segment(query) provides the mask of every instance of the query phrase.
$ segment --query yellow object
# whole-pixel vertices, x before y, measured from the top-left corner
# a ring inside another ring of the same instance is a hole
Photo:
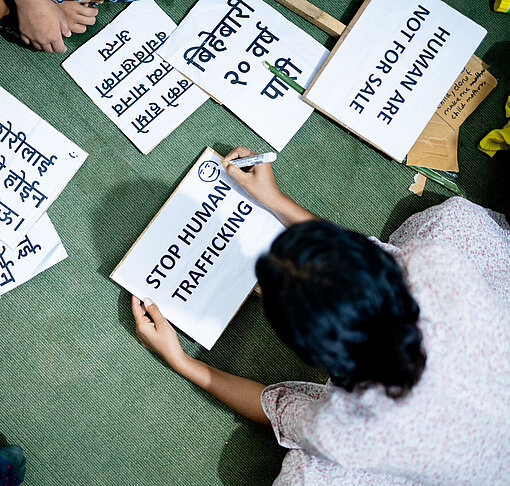
[[[510,120],[504,128],[491,131],[480,143],[478,147],[480,150],[492,157],[500,150],[510,150]],[[506,116],[510,118],[510,95],[505,106]]]
[[[506,13],[510,13],[510,0],[496,0],[494,6],[494,10],[497,12]]]

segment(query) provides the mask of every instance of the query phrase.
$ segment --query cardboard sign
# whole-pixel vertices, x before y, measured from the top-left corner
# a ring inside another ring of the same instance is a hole
[[[472,56],[468,63],[444,97],[433,116],[409,152],[407,158],[407,165],[418,166],[441,170],[458,172],[457,150],[459,129],[461,125],[497,85],[497,81],[487,70],[487,65],[475,56]]]
[[[479,105],[497,85],[497,80],[487,70],[488,66],[475,56],[472,56],[453,85],[445,95],[437,108],[437,114],[451,126],[458,128]]]
[[[458,162],[457,155],[459,128],[451,126],[435,113],[418,139],[410,150],[406,160],[407,165],[423,167],[440,170],[458,172]]]
[[[43,214],[60,193],[87,157],[86,153],[6,91],[0,87],[0,240],[11,248],[15,248],[34,224]]]
[[[120,129],[143,154],[148,153],[209,98],[208,96],[158,55],[162,47],[168,44],[170,36],[176,25],[153,0],[139,0],[127,8],[99,33],[74,52],[62,65],[75,81],[92,100]]]
[[[486,34],[483,28],[439,0],[424,0],[413,4],[406,0],[373,0],[365,3],[360,15],[346,30],[323,67],[311,84],[304,97],[308,102],[398,161],[403,160],[431,118],[439,104]]]
[[[45,213],[28,232],[24,235],[22,240],[15,249],[11,249],[0,243],[0,295],[2,295],[32,278],[47,269],[66,258],[67,254],[57,233],[48,216]]]
[[[263,60],[275,65],[303,86],[307,86],[329,52],[313,39],[261,0],[199,0],[194,7],[171,36],[170,40],[161,50],[161,56],[221,103],[226,106],[277,150],[282,150],[311,114],[312,108],[301,101],[300,95],[263,66]]]
[[[267,249],[283,227],[273,215],[250,198],[225,172],[220,162],[221,157],[208,148],[195,164],[173,194],[111,275],[112,279],[140,299],[151,298],[159,307],[163,315],[173,324],[208,349],[212,347],[256,283],[254,268],[257,257]]]

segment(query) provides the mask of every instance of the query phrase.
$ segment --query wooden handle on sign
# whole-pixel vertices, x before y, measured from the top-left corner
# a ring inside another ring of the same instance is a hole
[[[276,0],[276,1],[327,33],[337,38],[340,37],[346,26],[338,20],[333,17],[312,4],[306,0]]]

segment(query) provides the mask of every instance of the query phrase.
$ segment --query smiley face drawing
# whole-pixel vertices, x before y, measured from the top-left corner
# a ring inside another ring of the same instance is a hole
[[[220,170],[219,165],[217,162],[210,160],[201,163],[198,169],[198,175],[201,180],[205,182],[213,182],[217,180],[220,174]]]

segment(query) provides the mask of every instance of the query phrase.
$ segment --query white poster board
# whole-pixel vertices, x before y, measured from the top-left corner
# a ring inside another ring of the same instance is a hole
[[[66,258],[67,254],[57,233],[47,214],[44,214],[28,232],[22,237],[23,239],[14,250],[0,243],[0,295],[2,295],[32,278],[38,274]]]
[[[299,94],[263,67],[263,60],[275,65],[302,85],[306,87],[325,59],[329,51],[261,0],[199,0],[171,36],[170,40],[160,51],[161,56],[229,109],[277,150],[282,150],[311,114],[313,109],[302,101]]]
[[[124,10],[105,28],[73,53],[62,65],[75,81],[92,100],[134,144],[144,154],[149,152],[207,100],[208,96],[158,55],[162,47],[169,43],[169,37],[176,25],[153,0],[138,0]]]
[[[208,148],[195,164],[173,194],[111,275],[112,279],[140,299],[151,298],[159,307],[163,315],[173,324],[208,349],[212,347],[256,283],[254,268],[257,257],[268,248],[283,227],[274,216],[251,199],[225,172],[220,162],[220,156]]]
[[[429,121],[448,90],[452,85],[486,34],[486,30],[439,0],[421,0],[417,3],[406,0],[372,0],[351,29],[334,49],[325,67],[312,83],[304,98],[313,105],[330,116],[398,161],[403,160]]]
[[[86,153],[6,91],[0,87],[0,240],[11,248],[15,247],[34,224],[38,220],[60,193],[87,157]]]

